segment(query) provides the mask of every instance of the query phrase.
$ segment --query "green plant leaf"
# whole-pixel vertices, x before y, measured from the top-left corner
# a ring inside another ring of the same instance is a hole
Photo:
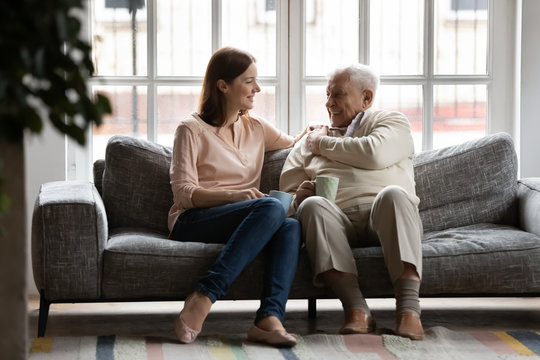
[[[84,10],[82,0],[61,0],[53,1],[31,0],[19,0],[11,2],[0,2],[0,53],[4,56],[0,56],[0,137],[15,142],[20,142],[26,128],[35,134],[42,131],[44,121],[48,121],[61,132],[71,137],[81,144],[85,142],[85,134],[89,126],[102,124],[102,117],[112,112],[108,99],[101,95],[95,97],[88,93],[87,83],[94,70],[91,54],[91,45],[80,38],[81,22],[73,14],[74,10]],[[36,98],[44,107],[49,119],[40,117],[41,112],[34,109]],[[144,6],[144,0],[129,1],[134,8]],[[76,99],[67,96],[65,91],[76,91]],[[77,57],[67,52],[72,50],[77,51]]]

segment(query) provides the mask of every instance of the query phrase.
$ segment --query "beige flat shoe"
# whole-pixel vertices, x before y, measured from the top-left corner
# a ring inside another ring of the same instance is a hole
[[[249,341],[265,343],[273,346],[280,347],[291,347],[296,345],[297,341],[295,336],[283,330],[266,331],[254,325],[248,330],[247,338]]]
[[[188,302],[192,300],[195,293],[191,293],[186,299],[184,305],[184,309],[180,312],[179,316],[175,319],[174,324],[175,333],[178,340],[182,343],[186,344],[193,343],[196,339],[201,330],[197,330],[193,329],[187,325],[184,321],[181,316]]]
[[[175,319],[174,325],[175,333],[178,340],[182,343],[186,344],[193,343],[196,339],[200,331],[195,330],[189,327],[183,320],[180,315]]]

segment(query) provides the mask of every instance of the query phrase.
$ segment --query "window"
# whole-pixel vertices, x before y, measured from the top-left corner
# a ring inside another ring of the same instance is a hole
[[[276,97],[283,93],[281,78],[286,77],[286,67],[278,65],[278,28],[277,13],[282,2],[254,0],[140,0],[135,9],[130,9],[128,0],[92,0],[89,7],[93,53],[97,73],[92,82],[92,91],[107,94],[112,102],[113,114],[105,119],[104,124],[93,129],[92,161],[103,158],[107,140],[115,134],[126,134],[151,140],[166,145],[172,145],[174,130],[179,120],[197,109],[197,104],[207,62],[214,50],[224,45],[229,45],[247,49],[257,58],[258,69],[262,91],[257,98],[257,113],[280,127],[286,124],[276,122],[276,112],[280,110],[283,101],[276,101]]]
[[[93,130],[90,161],[104,157],[106,141],[114,134],[128,134],[172,146],[172,136],[179,120],[196,109],[206,65],[213,51],[224,45],[233,45],[247,50],[256,56],[262,92],[257,97],[254,112],[264,117],[283,130],[293,134],[301,130],[307,123],[326,122],[325,95],[326,75],[337,66],[357,62],[371,64],[381,75],[381,86],[376,98],[376,107],[403,112],[410,120],[417,151],[443,147],[481,136],[490,131],[505,130],[504,114],[500,115],[492,91],[495,79],[505,79],[506,74],[494,76],[494,53],[509,49],[496,50],[502,39],[494,43],[494,19],[506,21],[504,11],[495,11],[496,2],[487,0],[318,0],[139,0],[135,9],[129,9],[127,0],[91,0],[89,6],[90,35],[97,72],[91,83],[92,91],[106,93],[112,101],[113,114],[105,119],[104,125]]]
[[[381,75],[381,84],[374,107],[403,112],[407,116],[411,124],[416,151],[443,147],[484,135],[487,130],[487,93],[491,78],[488,68],[489,60],[487,8],[481,6],[463,20],[456,13],[462,13],[461,2],[438,0],[433,1],[415,0],[402,1],[397,0],[358,1],[350,0],[316,0],[317,15],[314,23],[304,22],[305,63],[298,66],[305,69],[299,88],[305,95],[304,109],[299,110],[309,122],[326,121],[324,98],[325,75],[338,65],[356,61],[368,63]]]
[[[487,10],[488,8],[488,0],[452,0],[451,3],[451,9],[454,11],[458,11],[471,10],[475,11],[482,10]]]

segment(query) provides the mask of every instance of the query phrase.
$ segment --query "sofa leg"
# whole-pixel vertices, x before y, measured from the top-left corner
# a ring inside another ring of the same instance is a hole
[[[38,322],[38,337],[44,337],[46,328],[49,311],[50,305],[51,303],[44,298],[43,292],[40,292],[40,304]]]
[[[313,319],[317,318],[316,317],[316,298],[308,298],[308,318]]]

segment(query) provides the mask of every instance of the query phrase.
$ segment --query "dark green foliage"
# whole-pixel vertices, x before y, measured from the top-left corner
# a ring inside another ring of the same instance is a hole
[[[100,95],[94,97],[88,92],[87,81],[94,71],[90,54],[91,46],[85,41],[80,39],[81,23],[73,12],[82,10],[83,0],[18,0],[0,2],[0,136],[10,141],[21,142],[25,129],[38,134],[43,126],[42,121],[47,118],[60,131],[75,139],[79,144],[84,144],[86,130],[92,123],[101,124],[103,115],[112,112],[107,98]]]
[[[107,98],[101,95],[94,97],[88,92],[87,81],[94,71],[90,53],[92,47],[85,41],[80,38],[81,23],[75,15],[77,11],[82,14],[83,10],[83,0],[17,0],[0,2],[0,140],[22,143],[24,131],[28,130],[38,134],[42,129],[44,120],[48,120],[61,132],[76,140],[80,144],[85,144],[86,129],[94,123],[100,126],[103,115],[111,113],[111,107]],[[2,164],[2,154],[0,154],[0,214],[8,212],[11,199],[2,191],[6,176]]]

